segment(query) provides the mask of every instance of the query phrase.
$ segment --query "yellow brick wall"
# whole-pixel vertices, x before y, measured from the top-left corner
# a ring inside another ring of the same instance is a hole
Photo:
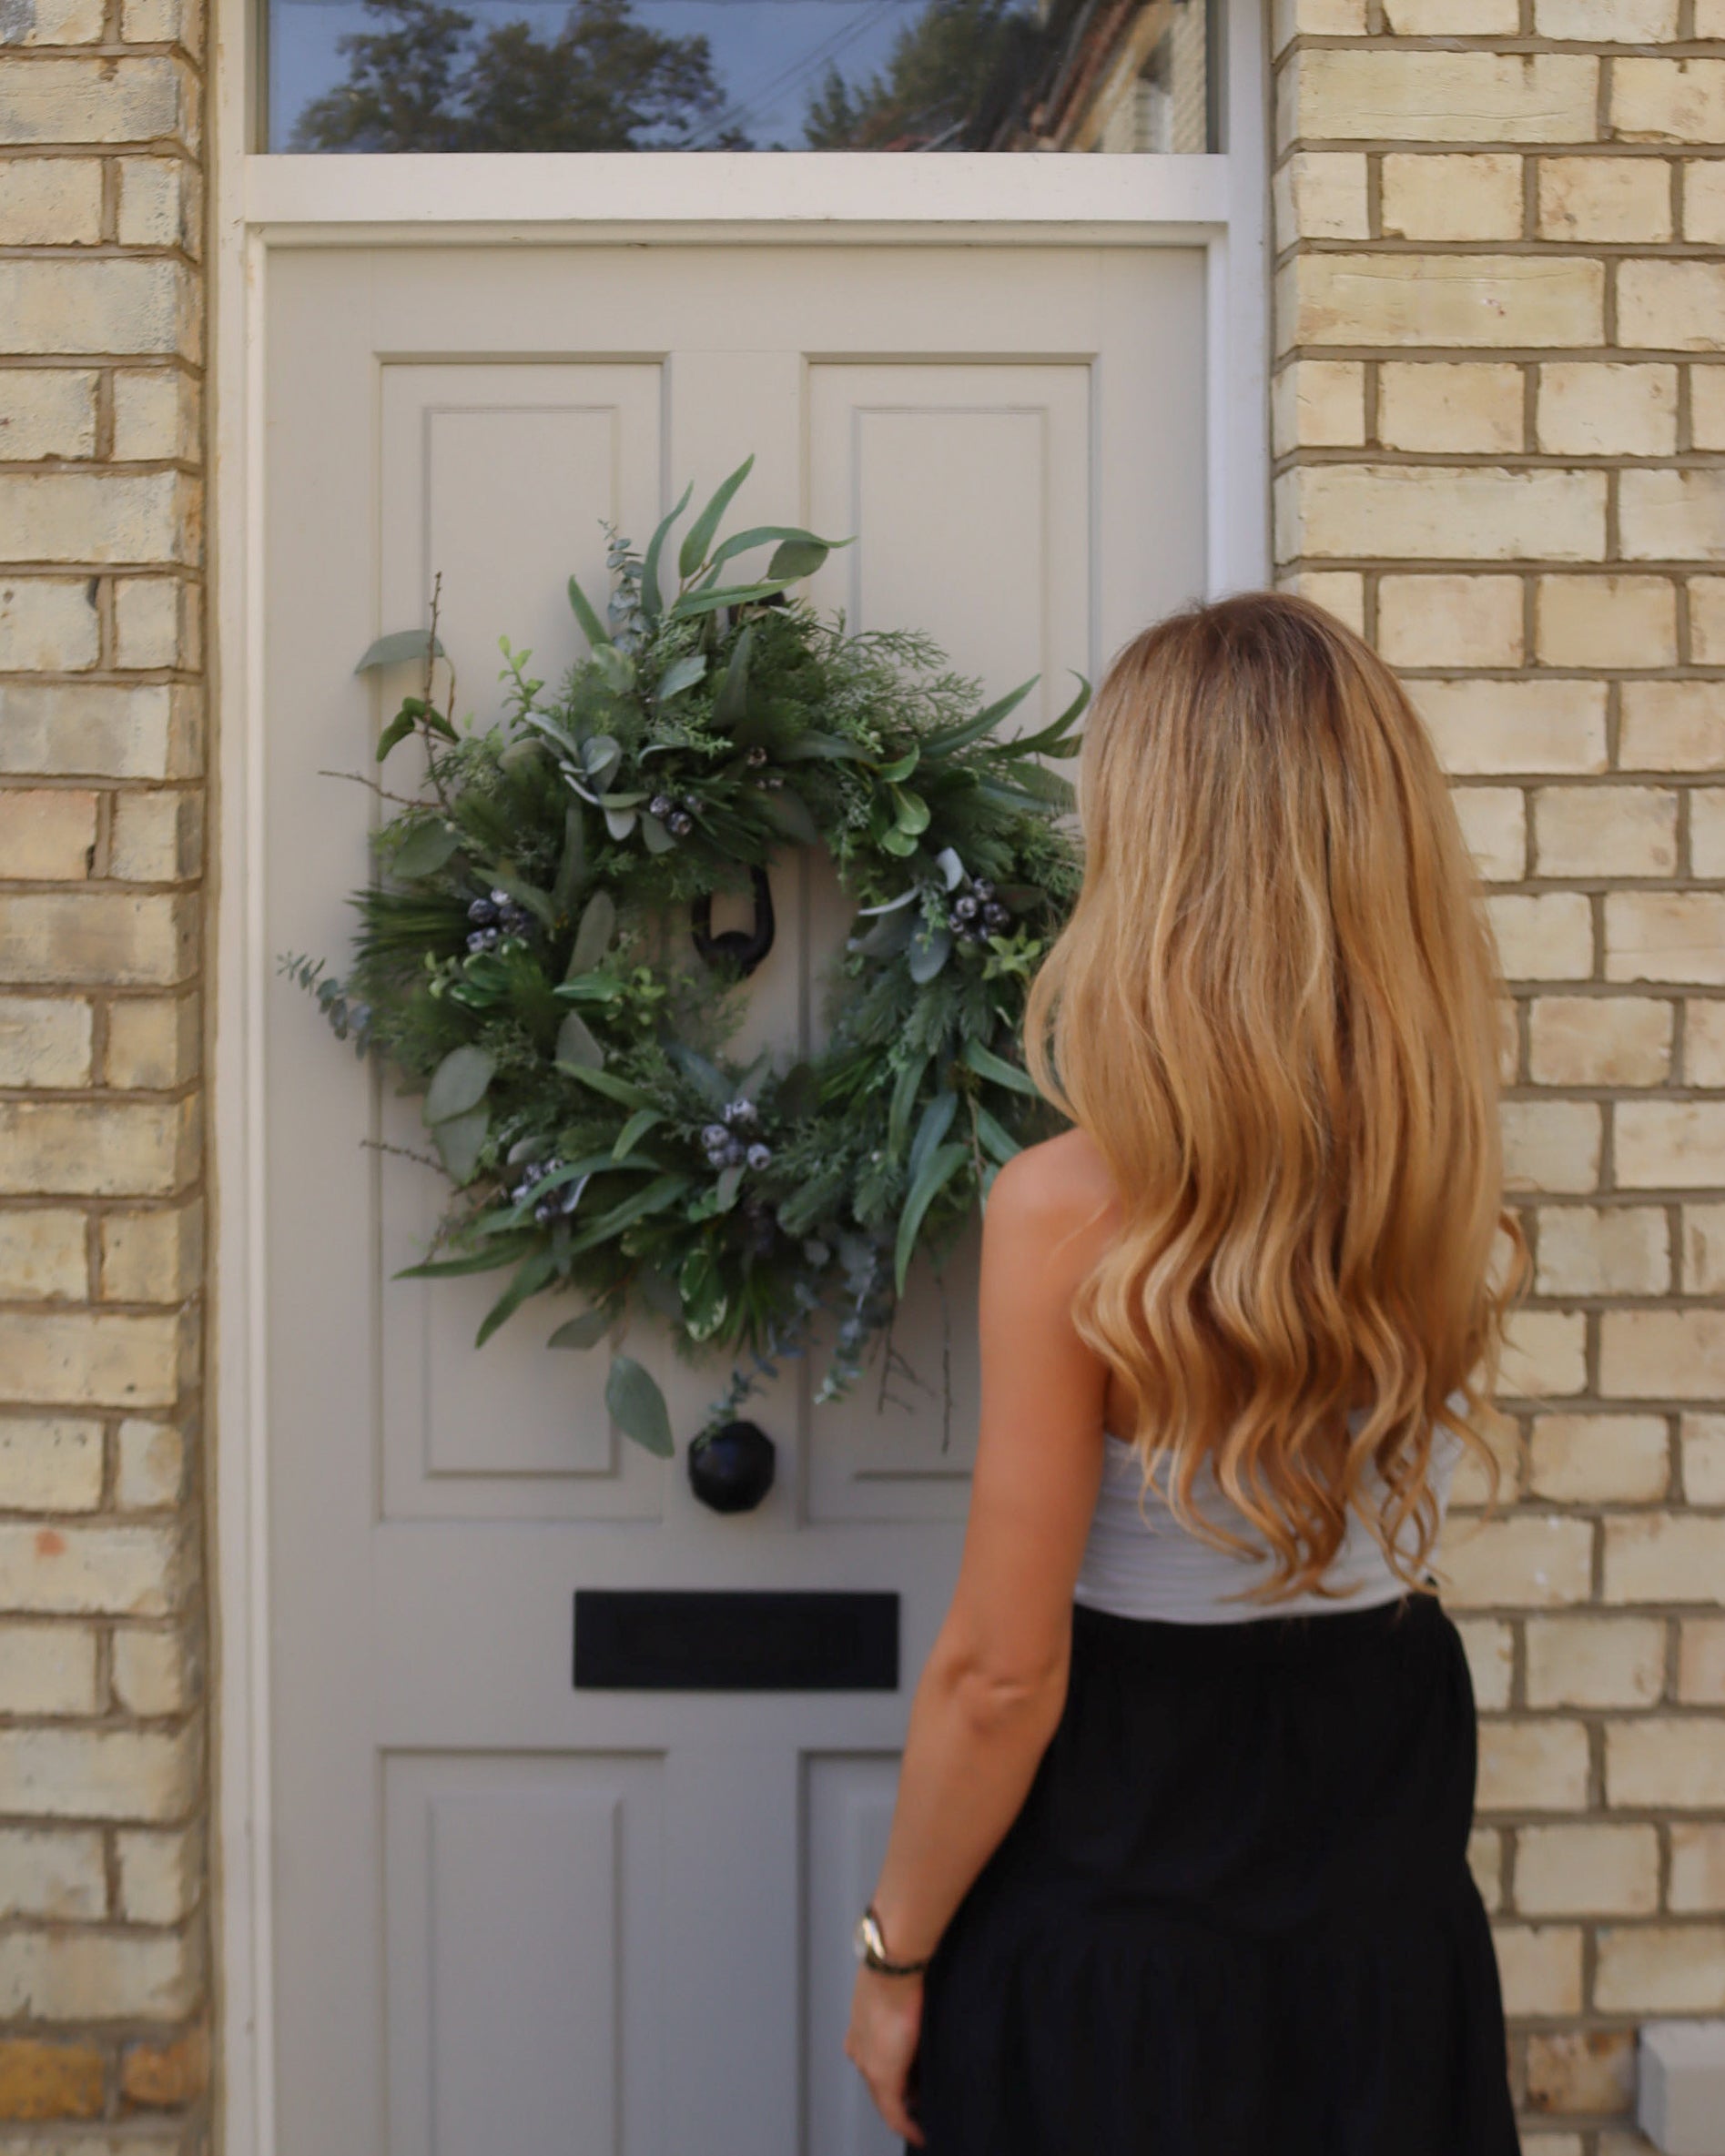
[[[198,1453],[202,1243],[198,982],[203,835],[200,26],[196,0],[0,0],[0,2150],[185,2156],[207,2147],[205,1768]]]
[[[1720,0],[1284,0],[1275,20],[1273,500],[1278,574],[1362,629],[1408,679],[1455,779],[1512,979],[1507,1140],[1537,1263],[1500,1440],[1515,1502],[1483,1528],[1463,1498],[1444,1552],[1483,1707],[1476,1868],[1495,1917],[1529,2156],[1629,2150],[1635,2026],[1648,2016],[1725,2013],[1725,6]]]

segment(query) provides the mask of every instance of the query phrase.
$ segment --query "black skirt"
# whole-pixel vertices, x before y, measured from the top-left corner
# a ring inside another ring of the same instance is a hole
[[[1484,1907],[1466,1861],[1477,1765],[1475,1698],[1457,1629],[1431,1595],[1412,1595],[1375,1609],[1200,1625],[1127,1619],[1076,1605],[1070,1688],[1060,1724],[1017,1819],[962,1902],[930,1963],[912,2099],[929,2156],[1517,2156],[1498,1976]]]

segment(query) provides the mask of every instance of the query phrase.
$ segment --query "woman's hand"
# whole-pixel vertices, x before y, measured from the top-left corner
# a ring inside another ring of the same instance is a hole
[[[911,2114],[909,2083],[919,2037],[924,1985],[920,1976],[887,1976],[864,1965],[857,1971],[844,2053],[860,2070],[875,2104],[888,2127],[916,2147],[925,2146],[924,2135]]]

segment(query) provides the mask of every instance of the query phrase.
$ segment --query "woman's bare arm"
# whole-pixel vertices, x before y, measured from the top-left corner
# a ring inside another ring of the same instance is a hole
[[[1110,1195],[1089,1142],[1074,1131],[1016,1157],[998,1175],[985,1210],[979,1294],[981,1395],[979,1444],[961,1565],[952,1601],[914,1696],[893,1821],[875,1901],[889,1951],[898,1960],[925,1958],[1020,1808],[1063,1708],[1070,1654],[1071,1595],[1101,1474],[1106,1370],[1079,1336],[1070,1316],[1072,1293],[1101,1251],[1111,1228]],[[848,2048],[894,2129],[917,2138],[903,2102],[907,2011],[918,2003],[920,1987],[862,1970]]]

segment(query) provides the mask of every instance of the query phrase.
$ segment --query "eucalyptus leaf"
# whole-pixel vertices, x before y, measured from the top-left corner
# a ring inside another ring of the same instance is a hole
[[[793,538],[781,542],[771,558],[767,572],[770,577],[799,581],[816,573],[827,560],[829,550],[824,542],[813,539]]]
[[[467,1112],[441,1120],[431,1127],[431,1136],[446,1173],[457,1187],[464,1186],[472,1178],[489,1132],[489,1113],[482,1105]]]
[[[639,819],[638,813],[634,808],[622,809],[605,808],[603,813],[608,832],[614,840],[621,842],[632,835]]]
[[[622,744],[610,734],[599,734],[588,737],[580,745],[578,758],[583,772],[595,788],[603,788],[622,760]]]
[[[647,854],[657,855],[674,849],[677,843],[663,821],[650,815],[641,816],[639,827]]]
[[[450,1278],[472,1275],[483,1271],[498,1270],[513,1262],[538,1241],[538,1237],[523,1232],[494,1237],[483,1250],[455,1258],[428,1260],[397,1270],[390,1276],[394,1280]]]
[[[859,916],[883,915],[910,904],[920,896],[919,886],[912,885],[891,900],[857,909]],[[951,853],[951,848],[943,849],[943,856]]]
[[[418,628],[383,635],[373,641],[353,670],[357,674],[395,664],[414,662],[424,663],[429,657],[441,658],[446,655],[441,642],[432,637],[428,628]]]
[[[617,908],[610,892],[602,889],[594,893],[582,912],[564,979],[571,982],[578,976],[592,971],[604,956],[614,937],[617,922]]]
[[[654,693],[656,701],[663,704],[691,688],[704,677],[708,667],[705,654],[695,653],[685,654],[674,661],[661,677]]]
[[[461,845],[461,833],[444,822],[428,821],[413,827],[397,849],[390,864],[391,873],[401,880],[411,881],[429,876],[445,865]]]
[[[648,1096],[640,1087],[600,1067],[576,1063],[561,1063],[558,1067],[563,1074],[625,1107],[637,1108],[649,1105]]]
[[[558,1349],[588,1350],[599,1343],[610,1331],[613,1320],[603,1309],[595,1308],[587,1311],[560,1325],[548,1338],[547,1346]]]
[[[626,1120],[616,1139],[613,1150],[613,1159],[621,1160],[633,1150],[634,1144],[648,1130],[665,1120],[665,1113],[658,1108],[648,1108],[635,1110]]]
[[[750,472],[755,460],[752,454],[720,484],[686,534],[679,550],[678,563],[680,574],[686,580],[700,571],[727,506]]]
[[[932,1059],[931,1056],[925,1055],[907,1064],[899,1072],[894,1086],[888,1118],[888,1150],[895,1159],[903,1148],[909,1124],[909,1117],[923,1078]]]
[[[716,1183],[716,1210],[722,1212],[730,1210],[738,1197],[745,1166],[739,1163],[726,1168],[721,1171]]]
[[[941,849],[935,856],[936,864],[941,872],[945,887],[949,893],[963,879],[966,873],[962,860],[955,849],[949,845]]]
[[[591,1069],[602,1068],[604,1063],[604,1050],[577,1010],[570,1009],[562,1019],[556,1038],[554,1059],[558,1066],[565,1069],[576,1067]]]
[[[715,572],[737,555],[770,542],[796,542],[821,549],[823,553],[850,544],[850,541],[828,541],[801,528],[782,526],[758,526],[736,533],[713,551],[709,558],[709,568]]]
[[[786,743],[780,753],[781,760],[787,762],[817,758],[867,761],[867,752],[857,744],[843,738],[810,727]]]
[[[922,987],[937,977],[945,965],[952,948],[951,932],[944,927],[930,927],[925,923],[919,925],[908,946],[908,968],[913,982]]]
[[[918,916],[914,914],[900,912],[883,916],[862,937],[852,942],[851,947],[861,955],[871,957],[889,957],[897,955],[908,945],[918,927]]]
[[[624,1434],[657,1457],[671,1458],[675,1449],[667,1405],[658,1383],[636,1360],[619,1351],[612,1358],[604,1391],[608,1412]]]
[[[978,1138],[980,1143],[995,1160],[1002,1164],[1022,1149],[992,1114],[977,1103],[973,1108]]]
[[[927,1158],[914,1181],[899,1220],[895,1246],[894,1272],[896,1291],[902,1297],[906,1277],[924,1218],[931,1202],[969,1157],[968,1147],[956,1142],[937,1147]]]
[[[494,1075],[495,1066],[493,1056],[475,1043],[466,1043],[450,1051],[438,1064],[426,1092],[422,1110],[424,1123],[432,1126],[473,1109],[483,1098]]]
[[[753,602],[776,595],[786,588],[786,579],[771,579],[751,585],[688,592],[677,602],[672,612],[675,619],[694,619],[727,608]]]
[[[1040,675],[1034,676],[969,719],[933,732],[924,737],[921,745],[924,754],[934,757],[950,754],[989,734],[1030,693]]]
[[[627,695],[634,686],[635,672],[633,658],[609,643],[595,651],[594,656],[602,676],[610,689],[619,696]]]

